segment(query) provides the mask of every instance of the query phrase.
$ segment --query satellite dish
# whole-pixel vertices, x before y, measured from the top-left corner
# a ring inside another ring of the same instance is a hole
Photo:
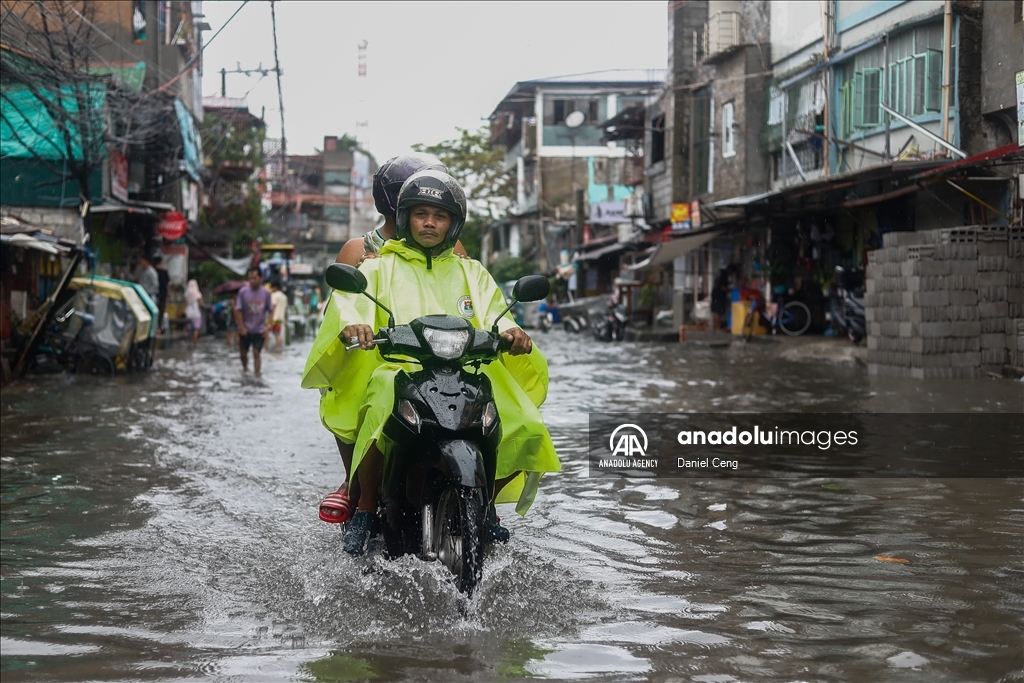
[[[566,116],[565,121],[565,125],[570,128],[576,128],[583,124],[585,120],[585,116],[583,112],[579,111],[573,111]]]

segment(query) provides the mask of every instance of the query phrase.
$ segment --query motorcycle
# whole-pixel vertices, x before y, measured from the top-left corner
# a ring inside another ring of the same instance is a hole
[[[854,343],[859,343],[866,335],[866,326],[863,283],[864,277],[864,271],[860,268],[845,269],[840,266],[836,266],[835,273],[835,290],[832,300],[832,327],[843,330]]]
[[[616,341],[624,340],[625,328],[628,323],[628,317],[620,306],[610,304],[604,314],[592,324],[592,332],[596,340],[605,342]]]
[[[396,325],[393,313],[365,291],[367,283],[363,273],[345,264],[330,264],[325,281],[335,290],[365,295],[389,315],[387,327],[379,329],[373,341],[385,360],[419,363],[423,370],[409,373],[401,371],[395,376],[393,410],[384,427],[384,434],[393,442],[383,473],[381,529],[387,555],[392,558],[412,553],[427,561],[439,560],[454,575],[461,591],[470,595],[482,576],[485,514],[493,495],[501,426],[488,377],[479,372],[480,367],[495,360],[511,347],[499,334],[496,320],[490,331],[475,328],[465,319],[449,315],[428,315],[417,318],[406,325]],[[514,283],[512,300],[499,319],[517,303],[538,301],[548,296],[549,282],[544,276],[527,276]]]

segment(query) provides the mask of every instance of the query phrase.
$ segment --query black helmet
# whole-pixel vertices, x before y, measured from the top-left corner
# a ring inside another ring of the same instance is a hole
[[[409,221],[410,209],[415,205],[428,204],[442,208],[451,213],[451,225],[444,241],[441,246],[445,249],[453,248],[466,221],[467,206],[464,191],[457,181],[449,173],[433,170],[424,170],[415,173],[408,178],[402,186],[398,196],[396,222],[398,238],[415,244],[409,229]]]
[[[434,170],[447,173],[448,169],[440,160],[429,154],[414,153],[394,157],[383,163],[373,175],[372,193],[377,211],[384,216],[395,216],[397,209],[397,196],[404,182],[414,173],[421,170]]]

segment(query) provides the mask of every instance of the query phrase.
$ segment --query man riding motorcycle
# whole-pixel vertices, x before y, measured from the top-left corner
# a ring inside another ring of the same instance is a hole
[[[407,178],[419,170],[435,170],[447,173],[447,169],[441,161],[432,155],[414,154],[396,156],[384,162],[373,175],[372,194],[376,210],[384,217],[383,225],[345,243],[336,258],[336,262],[358,267],[367,258],[376,258],[385,242],[395,237],[396,231],[395,216],[397,208],[397,194]],[[347,481],[334,492],[328,494],[319,506],[320,519],[329,523],[345,522],[352,506]],[[337,444],[347,474],[351,472],[352,444],[347,444],[338,439]],[[338,397],[327,393],[321,403],[321,413],[331,403],[336,402]],[[468,258],[462,243],[456,241],[454,247],[455,255]],[[355,488],[352,493],[357,494]]]
[[[427,314],[459,315],[479,328],[488,329],[507,306],[501,290],[479,262],[456,257],[452,251],[467,216],[463,190],[451,176],[437,171],[422,171],[408,178],[398,196],[396,218],[398,239],[385,243],[378,258],[365,262],[361,268],[368,282],[366,292],[392,310],[399,324]],[[386,326],[387,316],[366,297],[334,293],[305,368],[303,388],[325,388],[335,401],[321,412],[324,424],[344,443],[355,444],[349,482],[359,480],[359,506],[345,534],[345,551],[361,555],[374,526],[384,460],[390,447],[381,431],[393,407],[393,380],[404,364],[385,361],[373,348],[374,329]],[[524,515],[532,502],[542,473],[560,470],[560,465],[538,409],[547,394],[547,362],[526,334],[507,315],[497,321],[501,334],[512,346],[509,354],[480,369],[490,379],[502,427],[495,477],[496,502],[517,502],[517,512]],[[507,541],[509,532],[499,525],[491,505],[486,528],[491,540]],[[345,352],[345,346],[358,343],[363,351]]]

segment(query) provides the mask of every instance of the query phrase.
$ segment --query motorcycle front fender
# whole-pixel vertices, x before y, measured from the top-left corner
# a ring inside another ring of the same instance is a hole
[[[442,457],[447,465],[454,481],[463,486],[488,489],[486,472],[483,454],[478,445],[471,441],[463,440],[441,441],[438,446]]]

